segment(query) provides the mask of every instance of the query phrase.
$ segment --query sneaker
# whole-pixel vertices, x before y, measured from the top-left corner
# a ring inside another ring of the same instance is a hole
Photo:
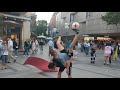
[[[19,56],[14,56],[17,57]]]
[[[27,56],[30,57],[30,55]]]
[[[16,58],[14,61],[15,64],[16,60]]]
[[[7,67],[4,69],[9,69]]]
[[[111,64],[111,60],[109,60],[110,65]]]
[[[109,65],[109,62],[105,63],[108,65]]]
[[[92,61],[91,62],[92,64]]]
[[[106,63],[107,62],[104,62],[104,66]]]
[[[10,61],[6,62],[9,63],[10,63]]]

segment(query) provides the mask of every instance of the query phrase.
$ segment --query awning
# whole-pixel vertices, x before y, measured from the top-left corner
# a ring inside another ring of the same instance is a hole
[[[54,38],[50,37],[45,38],[47,39],[51,39],[52,40]]]
[[[21,24],[14,21],[9,20],[5,20],[4,22],[3,20],[3,23],[10,24],[14,24],[21,25]]]

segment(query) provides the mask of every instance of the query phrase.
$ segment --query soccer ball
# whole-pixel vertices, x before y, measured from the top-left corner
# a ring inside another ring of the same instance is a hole
[[[80,27],[79,23],[75,22],[72,24],[72,30],[76,31],[77,29],[78,31],[79,25]]]

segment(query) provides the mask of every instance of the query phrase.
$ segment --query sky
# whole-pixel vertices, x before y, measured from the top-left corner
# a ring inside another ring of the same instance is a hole
[[[37,18],[36,20],[38,21],[39,20],[46,20],[47,22],[48,23],[49,23],[52,16],[54,12],[36,12]]]

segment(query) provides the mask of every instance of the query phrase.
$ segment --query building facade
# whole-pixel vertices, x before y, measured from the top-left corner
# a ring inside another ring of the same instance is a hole
[[[48,28],[48,30],[49,36],[54,37],[55,36],[55,32],[54,31],[56,28],[56,18],[57,12],[55,12],[54,14],[53,12],[52,18],[51,16],[50,23],[48,25],[49,30]]]
[[[86,36],[84,35],[94,37],[96,39],[98,37],[110,37],[115,39],[119,39],[120,38],[119,33],[120,35],[120,29],[119,25],[117,28],[115,25],[107,25],[107,23],[101,19],[101,16],[106,14],[108,12],[58,12],[56,16],[56,27],[63,36],[67,35],[70,36],[74,35],[75,33],[73,32],[71,27],[73,22],[78,22],[80,25],[80,29],[79,27],[80,33],[78,33],[82,36]],[[70,26],[68,30],[68,34],[66,34],[67,31],[65,29],[65,23],[69,23]]]
[[[36,21],[36,17],[38,17],[34,14],[36,13],[28,12],[0,12],[1,19],[0,21],[1,37],[10,37],[16,39],[20,40],[19,41],[19,44],[20,48],[23,48],[23,44],[26,39],[30,38],[31,34],[31,28]]]

